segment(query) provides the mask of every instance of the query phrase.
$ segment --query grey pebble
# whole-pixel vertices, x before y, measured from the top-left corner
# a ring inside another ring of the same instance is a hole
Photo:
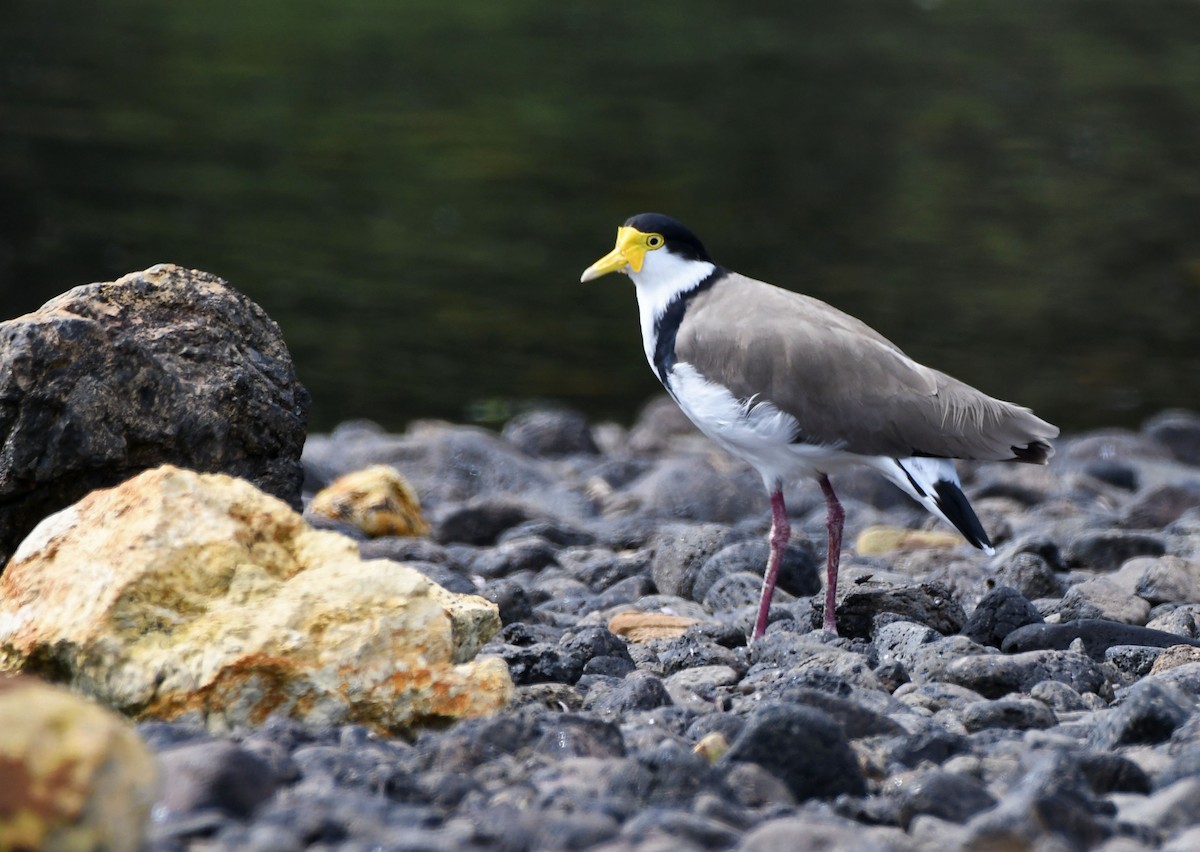
[[[999,647],[1006,636],[1013,631],[1028,624],[1040,623],[1044,621],[1040,613],[1026,597],[1015,589],[1005,586],[999,586],[983,598],[967,620],[962,633],[979,644]]]
[[[814,797],[828,798],[843,793],[862,795],[865,791],[865,781],[842,728],[834,718],[821,710],[772,703],[755,711],[722,760],[726,762],[744,761],[758,764],[783,780],[798,801]]]

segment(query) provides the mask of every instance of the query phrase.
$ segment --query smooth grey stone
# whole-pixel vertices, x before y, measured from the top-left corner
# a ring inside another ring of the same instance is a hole
[[[1058,614],[1065,622],[1085,620],[1101,620],[1141,626],[1149,619],[1150,606],[1148,602],[1132,594],[1110,575],[1091,579],[1071,585],[1067,590],[1058,607]]]
[[[1125,582],[1132,582],[1135,593],[1153,606],[1165,604],[1180,605],[1200,599],[1200,564],[1175,556],[1169,555],[1155,558],[1148,557],[1131,560],[1124,565],[1115,577]]]
[[[1043,649],[1063,650],[1071,646],[1074,641],[1081,640],[1085,651],[1092,659],[1103,660],[1107,649],[1115,645],[1139,645],[1162,648],[1180,644],[1186,644],[1200,647],[1200,641],[1177,635],[1144,627],[1103,620],[1084,619],[1056,624],[1027,625],[1013,632],[1002,642],[1002,649],[1006,654]]]

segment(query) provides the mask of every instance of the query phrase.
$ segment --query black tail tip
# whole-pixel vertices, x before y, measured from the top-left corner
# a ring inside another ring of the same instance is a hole
[[[975,547],[988,552],[993,550],[989,537],[964,494],[956,484],[947,480],[939,480],[935,485],[935,502],[941,511],[960,532],[969,543]]]

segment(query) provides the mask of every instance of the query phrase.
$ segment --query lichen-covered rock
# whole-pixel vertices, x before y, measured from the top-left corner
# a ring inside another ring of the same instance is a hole
[[[343,475],[315,495],[308,509],[311,514],[352,524],[370,537],[389,536],[418,536],[428,534],[430,527],[422,516],[420,504],[414,488],[392,467],[387,465],[372,465],[364,469]]]
[[[358,722],[382,730],[404,728],[434,717],[479,716],[503,707],[513,688],[501,659],[470,660],[501,625],[495,605],[479,597],[451,594],[405,565],[385,560],[360,561],[353,540],[312,529],[291,509],[242,480],[164,466],[137,476],[117,488],[96,492],[40,524],[21,546],[0,581],[0,668],[31,670],[64,682],[138,718],[200,716],[214,729],[261,722],[272,712],[283,712],[312,723]]]
[[[0,566],[9,558],[15,545],[42,519],[98,488],[110,487],[143,470],[166,463],[245,478],[266,491],[298,507],[302,475],[300,463],[310,396],[298,381],[280,330],[261,308],[211,274],[164,264],[109,282],[80,286],[60,295],[32,313],[0,324],[0,487]]]
[[[93,702],[33,678],[0,676],[0,849],[105,849],[114,852],[137,851],[159,787],[154,756],[127,722]]]

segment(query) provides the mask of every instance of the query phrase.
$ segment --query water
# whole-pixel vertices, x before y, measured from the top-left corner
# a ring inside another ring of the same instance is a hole
[[[1165,406],[1199,407],[1200,380],[1200,6],[1194,3],[879,2],[854,4],[670,2],[632,6],[586,2],[285,2],[180,4],[148,0],[83,4],[54,1],[4,3],[0,28],[0,315],[16,316],[69,287],[169,261],[214,271],[260,303],[279,322],[314,401],[313,427],[364,416],[394,428],[421,416],[494,422],[540,399],[627,421],[658,387],[643,360],[631,287],[617,276],[581,286],[578,273],[610,248],[616,226],[631,213],[656,209],[687,221],[726,266],[828,300],[878,328],[919,359],[1071,428],[1129,424]]]

